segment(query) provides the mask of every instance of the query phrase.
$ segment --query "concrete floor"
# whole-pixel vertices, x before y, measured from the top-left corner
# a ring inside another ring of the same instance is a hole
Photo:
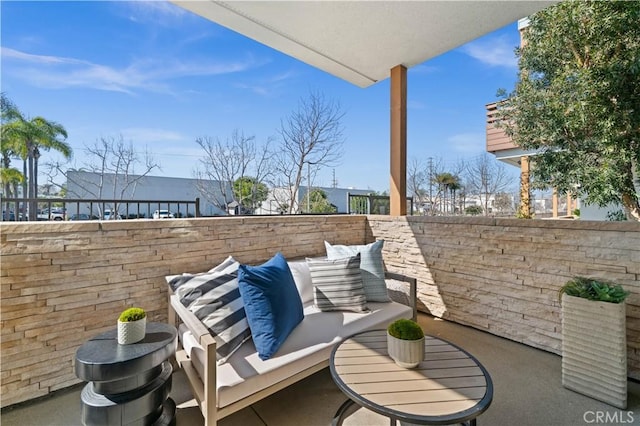
[[[561,360],[559,356],[538,350],[467,327],[421,315],[418,320],[427,333],[444,338],[462,347],[475,356],[488,369],[494,384],[493,404],[477,420],[478,425],[568,426],[594,424],[640,425],[640,383],[629,381],[627,410],[621,410],[563,388],[561,382]],[[329,425],[334,414],[345,398],[333,383],[329,371],[325,369],[280,392],[218,422],[219,426],[302,426]],[[51,397],[3,410],[0,419],[2,426],[37,426],[54,425],[67,426],[80,424],[80,385],[68,390],[57,392]],[[199,426],[205,424],[193,400],[182,372],[178,371],[174,374],[172,396],[177,405],[177,426]],[[390,425],[387,419],[361,408],[345,420],[344,426],[365,426]]]

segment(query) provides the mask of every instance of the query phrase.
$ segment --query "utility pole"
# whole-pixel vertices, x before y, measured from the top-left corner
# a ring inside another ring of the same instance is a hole
[[[333,169],[333,173],[332,186],[334,189],[337,188],[338,183],[336,179],[335,173],[335,169]]]

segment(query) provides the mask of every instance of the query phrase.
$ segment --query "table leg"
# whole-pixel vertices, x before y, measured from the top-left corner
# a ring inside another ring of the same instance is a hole
[[[344,420],[344,418],[356,411],[359,408],[353,400],[349,399],[343,403],[337,411],[332,421],[332,426],[341,426]]]

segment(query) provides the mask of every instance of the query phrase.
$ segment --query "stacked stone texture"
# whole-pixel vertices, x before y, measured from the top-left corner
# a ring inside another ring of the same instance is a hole
[[[387,269],[418,278],[420,310],[558,354],[561,349],[561,326],[558,290],[573,275],[588,275],[617,281],[632,292],[627,304],[628,375],[640,379],[640,223],[623,223],[472,218],[450,218],[366,216],[275,216],[96,222],[72,222],[4,223],[0,224],[1,346],[0,381],[3,407],[79,383],[72,369],[76,349],[90,337],[114,327],[119,313],[129,305],[146,308],[150,321],[167,321],[166,275],[206,271],[230,255],[247,264],[261,263],[280,250],[288,259],[324,255],[324,240],[338,244],[361,244],[385,238],[384,258]]]
[[[423,311],[560,355],[562,346],[561,313],[558,291],[570,278],[578,275],[594,277],[619,283],[631,293],[626,302],[627,319],[628,371],[630,377],[640,379],[640,224],[629,222],[605,222],[558,220],[533,220],[473,218],[415,217],[393,218],[386,216],[369,216],[367,223],[367,240],[385,239],[384,256],[387,269],[417,277],[420,303]]]
[[[280,250],[288,258],[324,255],[324,240],[349,244],[363,244],[366,218],[362,216],[276,216],[278,217],[116,221],[110,222],[70,222],[2,223],[0,228],[1,340],[1,402],[3,407],[40,396],[79,383],[73,371],[74,352],[90,337],[115,327],[120,312],[129,306],[141,306],[147,311],[149,321],[167,322],[167,296],[165,276],[187,272],[195,273],[207,271],[230,255],[247,264],[261,263]]]

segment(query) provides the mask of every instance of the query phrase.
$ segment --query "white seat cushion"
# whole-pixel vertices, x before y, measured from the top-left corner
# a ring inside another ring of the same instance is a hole
[[[217,367],[217,407],[221,408],[248,396],[329,359],[333,346],[354,333],[379,328],[386,328],[389,323],[399,318],[412,318],[412,308],[395,302],[369,303],[370,313],[360,313],[343,311],[321,312],[312,304],[305,305],[303,321],[296,327],[273,357],[265,361],[260,360],[251,339],[246,342],[222,365]],[[181,325],[180,334],[184,348],[192,359],[194,368],[203,376],[204,352],[196,340],[185,327]]]

